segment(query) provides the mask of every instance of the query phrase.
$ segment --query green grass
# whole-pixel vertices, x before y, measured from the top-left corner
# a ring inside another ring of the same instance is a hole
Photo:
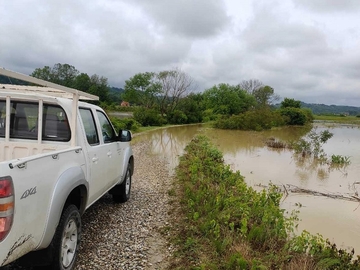
[[[287,214],[279,207],[282,196],[278,191],[276,186],[270,185],[269,189],[258,192],[248,186],[239,172],[233,172],[228,165],[224,164],[222,153],[204,136],[197,136],[186,146],[184,155],[180,157],[180,161],[176,171],[177,184],[170,192],[179,202],[172,212],[174,228],[170,228],[170,234],[177,251],[170,263],[169,269],[292,269],[360,269],[359,258],[355,260],[351,251],[341,250],[320,235],[314,236],[304,231],[300,236],[295,236],[294,231],[298,223],[297,212]]]
[[[351,124],[360,124],[360,118],[355,116],[349,116],[331,115],[314,115],[314,120],[332,122],[344,123]]]

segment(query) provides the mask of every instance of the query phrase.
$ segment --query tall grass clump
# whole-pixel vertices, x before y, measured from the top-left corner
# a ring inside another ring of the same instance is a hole
[[[294,232],[298,223],[297,213],[286,214],[280,207],[281,194],[273,184],[266,190],[259,192],[248,186],[239,172],[233,172],[228,165],[224,164],[222,153],[204,136],[197,136],[186,146],[184,155],[180,157],[180,161],[176,171],[181,206],[176,216],[176,227],[174,231],[178,252],[169,269],[319,269],[319,262],[328,265],[337,265],[353,255],[345,256],[339,259],[331,251],[324,240],[319,244],[307,235],[294,238]],[[307,253],[311,246],[317,244],[314,254]],[[313,268],[304,268],[304,265],[313,265]],[[346,268],[327,268],[331,269],[348,269]],[[346,261],[349,266],[352,262]],[[335,260],[325,261],[330,258]]]
[[[276,127],[285,125],[285,120],[278,111],[273,111],[269,109],[254,110],[248,111],[244,113],[227,117],[223,117],[215,121],[214,128],[227,129],[252,130],[260,131],[263,130],[271,129],[272,127]]]
[[[122,119],[112,116],[111,115],[110,119],[116,131],[119,131],[121,129],[126,129],[130,130],[134,132],[138,131],[141,125],[141,124],[132,118],[126,118]]]
[[[185,210],[187,223],[183,238],[185,243],[191,239],[195,246],[190,249],[186,249],[184,253],[189,253],[186,257],[194,258],[193,266],[203,264],[206,269],[213,264],[220,268],[227,269],[241,269],[239,268],[227,268],[227,266],[236,264],[249,266],[256,264],[263,265],[260,259],[255,264],[256,255],[246,256],[242,255],[247,250],[257,253],[262,252],[266,253],[281,250],[285,244],[296,219],[295,215],[288,218],[284,216],[284,211],[279,208],[281,196],[275,186],[271,186],[268,191],[258,192],[247,186],[239,172],[232,172],[229,166],[224,165],[222,154],[212,145],[206,137],[198,136],[185,148],[186,154],[180,158],[180,163],[177,170],[177,175],[181,182],[183,197],[182,203]],[[241,248],[245,242],[245,247]]]

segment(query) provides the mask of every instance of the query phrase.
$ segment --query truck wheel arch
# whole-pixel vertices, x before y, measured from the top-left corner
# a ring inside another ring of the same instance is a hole
[[[37,249],[42,249],[48,247],[51,242],[57,227],[63,210],[65,206],[69,204],[73,204],[78,208],[81,215],[83,214],[86,208],[87,201],[88,195],[88,183],[85,178],[85,175],[83,171],[80,167],[71,167],[62,173],[57,182],[53,190],[50,207],[48,209],[46,225],[43,235],[42,239]]]

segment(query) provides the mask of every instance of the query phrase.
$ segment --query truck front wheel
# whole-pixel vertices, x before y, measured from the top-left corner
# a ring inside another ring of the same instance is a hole
[[[132,177],[131,173],[130,164],[129,164],[126,171],[125,177],[122,183],[121,184],[114,187],[111,193],[112,193],[113,201],[117,203],[122,203],[128,201],[130,198],[131,185]]]
[[[80,242],[81,230],[81,217],[78,208],[74,205],[69,205],[64,208],[60,221],[53,239],[54,256],[51,269],[62,270],[69,270],[73,268],[75,263]]]

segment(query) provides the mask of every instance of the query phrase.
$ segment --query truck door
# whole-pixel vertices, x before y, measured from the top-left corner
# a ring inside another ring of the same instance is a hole
[[[116,184],[120,179],[122,172],[123,156],[121,152],[120,143],[118,142],[116,133],[110,121],[107,117],[104,112],[98,110],[96,111],[98,118],[99,122],[102,136],[101,137],[103,145],[104,143],[104,148],[106,152],[107,164],[107,176],[112,185]]]
[[[115,176],[112,168],[113,166],[111,149],[104,139],[101,133],[102,129],[99,127],[101,122],[98,121],[96,112],[88,108],[80,108],[79,112],[82,119],[87,141],[87,156],[89,188],[89,204],[91,204],[103,194],[113,185]]]

